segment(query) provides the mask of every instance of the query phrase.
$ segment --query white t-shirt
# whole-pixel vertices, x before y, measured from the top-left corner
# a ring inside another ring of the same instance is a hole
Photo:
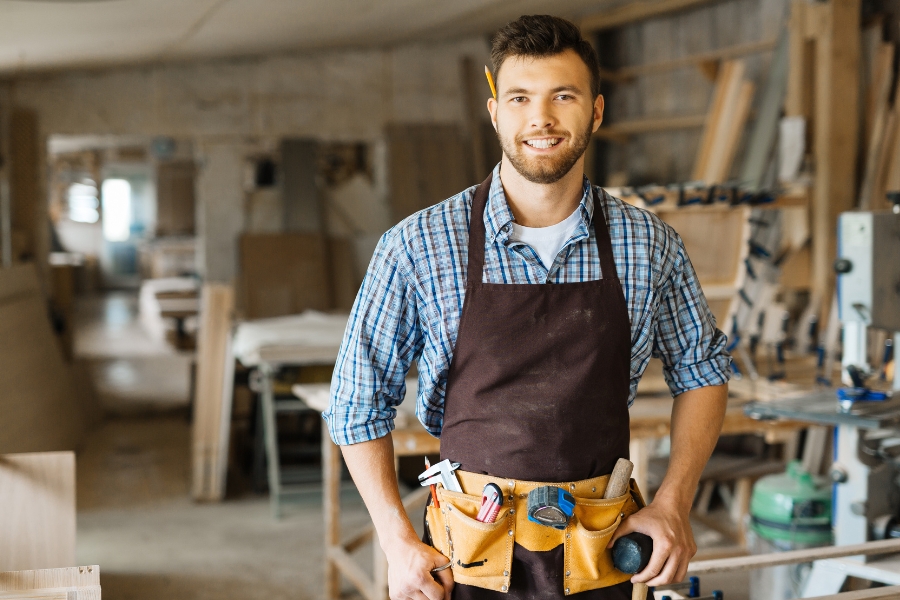
[[[513,230],[510,236],[510,240],[524,243],[532,247],[537,253],[543,265],[549,270],[552,266],[555,259],[565,244],[572,235],[580,222],[580,206],[571,215],[564,220],[554,225],[538,228],[526,227],[513,223]]]

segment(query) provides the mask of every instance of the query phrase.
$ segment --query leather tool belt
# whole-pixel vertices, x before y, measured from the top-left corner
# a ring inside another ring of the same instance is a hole
[[[563,590],[566,595],[611,586],[629,580],[632,576],[614,569],[611,553],[606,547],[622,520],[645,505],[635,481],[631,479],[629,492],[617,498],[603,499],[609,475],[575,482],[551,483],[512,480],[461,471],[455,471],[464,493],[451,492],[442,487],[438,488],[439,508],[430,503],[426,510],[426,522],[434,547],[451,560],[454,580],[459,583],[506,593],[510,584],[514,542],[532,552],[549,551],[564,543],[564,571]],[[528,494],[532,489],[546,485],[554,485],[566,490],[575,498],[576,504],[573,516],[563,531],[528,521],[527,510]],[[497,484],[504,492],[504,503],[494,523],[482,523],[475,519],[481,505],[482,491],[487,482]]]

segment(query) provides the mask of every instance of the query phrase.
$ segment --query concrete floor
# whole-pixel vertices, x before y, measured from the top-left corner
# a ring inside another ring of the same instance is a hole
[[[124,292],[85,300],[79,308],[75,334],[77,358],[87,361],[107,417],[89,437],[78,457],[77,472],[78,529],[77,534],[77,564],[100,564],[104,600],[239,600],[320,600],[323,596],[323,522],[320,485],[310,484],[308,492],[286,508],[283,519],[273,521],[266,496],[247,496],[216,504],[197,504],[189,501],[190,461],[190,428],[187,418],[190,356],[156,343],[142,331],[136,317],[136,298]],[[724,589],[728,600],[747,600],[748,573],[703,577],[703,592]],[[365,508],[351,483],[342,492],[343,524],[349,531],[368,522]],[[701,548],[722,544],[716,533],[695,524],[695,535]],[[371,565],[371,552],[367,547],[358,553],[362,566]],[[360,598],[345,581],[345,591],[350,598]]]

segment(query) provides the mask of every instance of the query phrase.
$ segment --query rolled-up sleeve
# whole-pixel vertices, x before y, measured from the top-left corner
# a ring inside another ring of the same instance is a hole
[[[330,404],[323,415],[332,439],[337,445],[349,445],[383,437],[394,429],[395,408],[405,396],[405,377],[414,358],[421,351],[422,337],[418,323],[415,294],[412,284],[410,262],[404,250],[401,230],[395,228],[382,236],[354,304],[343,339],[332,378]]]
[[[680,237],[669,228],[670,237],[668,246],[671,253],[671,270],[658,288],[659,300],[653,349],[653,356],[661,359],[665,378],[671,392],[675,396],[694,389],[727,383],[731,375],[731,358],[726,349],[728,339],[717,327]]]

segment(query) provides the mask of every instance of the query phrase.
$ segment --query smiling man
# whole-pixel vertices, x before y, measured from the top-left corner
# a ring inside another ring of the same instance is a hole
[[[730,361],[679,236],[655,216],[610,196],[583,177],[584,153],[603,116],[597,56],[573,23],[551,16],[525,16],[499,30],[493,41],[492,60],[498,95],[486,103],[503,150],[502,160],[484,182],[404,220],[382,237],[354,306],[334,374],[331,405],[324,417],[366,504],[389,563],[389,585],[391,600],[494,599],[550,600],[575,594],[588,600],[631,599],[630,577],[612,569],[607,548],[619,536],[638,530],[654,538],[651,563],[631,580],[656,585],[682,580],[695,547],[688,515],[698,480],[718,436],[725,409]],[[649,358],[661,358],[674,401],[669,470],[652,503],[640,510],[630,495],[611,502],[601,497],[616,460],[629,454],[629,410]],[[391,438],[395,408],[405,397],[404,378],[415,360],[420,377],[416,411],[425,428],[441,439],[441,457],[456,463],[464,494],[439,489],[440,506],[429,506],[427,543],[420,542],[400,503]],[[565,530],[530,521],[522,508],[529,491],[549,485],[571,492],[577,506]],[[501,510],[495,523],[476,521],[486,482],[502,487]]]

